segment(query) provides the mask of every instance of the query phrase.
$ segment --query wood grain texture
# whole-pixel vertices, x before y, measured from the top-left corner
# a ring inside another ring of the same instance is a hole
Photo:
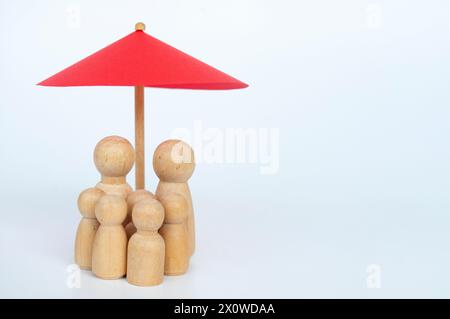
[[[144,86],[136,86],[135,89],[135,137],[136,159],[135,176],[136,190],[141,189],[145,189],[145,147],[144,114]]]

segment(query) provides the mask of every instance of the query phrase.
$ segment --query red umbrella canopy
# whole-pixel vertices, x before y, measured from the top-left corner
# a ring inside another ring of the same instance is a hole
[[[244,88],[248,85],[192,57],[153,37],[145,33],[145,25],[140,22],[135,25],[136,31],[43,81],[37,84],[44,86],[66,87],[71,86],[135,86],[135,137],[136,159],[136,189],[145,189],[144,117],[144,87],[174,88],[183,89],[227,90]]]
[[[223,90],[244,88],[248,85],[153,37],[147,34],[142,30],[138,30],[128,35],[47,79],[37,84],[44,86],[138,86],[167,88],[190,89]]]

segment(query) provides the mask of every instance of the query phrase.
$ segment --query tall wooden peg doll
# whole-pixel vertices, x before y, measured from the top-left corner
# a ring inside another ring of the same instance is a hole
[[[195,248],[195,228],[193,208],[191,194],[187,181],[192,175],[195,167],[194,154],[192,148],[184,142],[179,140],[167,140],[159,145],[155,151],[153,158],[153,165],[155,172],[160,180],[157,188],[156,195],[163,205],[166,212],[166,216],[163,227],[160,231],[166,242],[166,269],[165,273],[169,275],[178,275],[186,272],[187,266],[184,255],[186,250],[189,258],[194,252]],[[184,234],[182,228],[186,229]],[[184,240],[185,244],[180,243]]]

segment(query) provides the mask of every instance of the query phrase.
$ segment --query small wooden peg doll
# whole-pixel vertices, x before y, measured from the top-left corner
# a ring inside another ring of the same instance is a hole
[[[95,216],[95,206],[98,201],[104,194],[102,190],[95,188],[88,188],[79,195],[77,203],[81,215],[83,216],[77,230],[75,244],[75,263],[82,269],[91,270],[92,254],[92,247],[95,235],[97,231],[99,224]]]
[[[165,214],[164,223],[160,230],[160,233],[164,239],[166,248],[165,253],[165,275],[182,275],[188,270],[190,253],[189,248],[189,239],[187,226],[188,210],[189,205],[185,198],[181,195],[176,193],[169,193],[159,198],[165,209]]]
[[[162,199],[169,194],[175,193],[183,197],[186,202],[187,210],[187,217],[186,224],[188,236],[188,246],[189,256],[193,255],[195,248],[195,228],[194,215],[191,194],[187,181],[193,174],[195,166],[194,153],[191,147],[181,140],[167,140],[159,145],[155,151],[153,158],[153,166],[156,174],[160,180],[156,192],[156,197],[162,201],[164,206],[167,201]]]
[[[127,238],[125,230],[122,224],[127,215],[127,206],[126,202],[121,196],[115,195],[103,195],[97,203],[95,210],[95,214],[100,224],[94,239],[92,255],[92,271],[98,277],[104,279],[115,279],[123,277],[126,272],[127,244]]]
[[[109,195],[119,195],[126,199],[127,195],[132,192],[132,188],[126,181],[126,176],[133,167],[135,158],[135,152],[133,147],[129,141],[124,138],[117,136],[109,136],[102,139],[96,146],[94,152],[94,159],[95,165],[101,176],[101,181],[95,186]]]
[[[144,199],[152,199],[157,198],[152,193],[146,190],[141,189],[133,192],[128,195],[127,200],[128,211],[127,218],[124,223],[125,229],[127,233],[127,237],[129,238],[136,232],[136,228],[133,223],[132,220],[132,211],[135,204],[140,201]]]
[[[132,220],[138,231],[130,238],[128,245],[127,276],[128,283],[140,286],[152,286],[162,283],[164,274],[164,262],[165,246],[164,241],[158,231],[162,224],[164,219],[164,208],[158,200],[150,198],[141,200],[135,204],[132,213]]]

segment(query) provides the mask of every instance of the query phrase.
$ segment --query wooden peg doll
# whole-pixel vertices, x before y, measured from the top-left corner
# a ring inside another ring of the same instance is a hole
[[[128,195],[127,199],[127,203],[128,211],[127,218],[124,223],[125,228],[127,235],[128,239],[129,238],[136,232],[136,228],[133,223],[132,220],[132,211],[135,204],[140,201],[144,199],[154,199],[156,198],[154,194],[146,190],[141,189],[133,192]]]
[[[95,210],[96,217],[100,224],[94,239],[92,255],[92,271],[98,277],[104,279],[115,279],[123,277],[126,272],[127,244],[127,238],[125,230],[122,224],[127,215],[127,206],[126,202],[121,196],[115,195],[104,195],[98,200]]]
[[[191,194],[187,181],[193,174],[195,166],[194,153],[191,147],[181,140],[167,140],[159,145],[155,151],[153,158],[153,166],[156,174],[160,180],[157,187],[156,193],[156,197],[162,201],[163,205],[166,205],[167,200],[162,200],[168,195],[174,193],[183,197],[186,202],[186,211],[187,217],[186,222],[188,241],[188,246],[189,256],[193,255],[195,248],[195,228],[194,215]]]
[[[112,195],[119,195],[126,199],[127,195],[132,192],[132,187],[126,182],[126,176],[133,167],[135,158],[135,152],[133,147],[129,141],[124,138],[117,136],[109,136],[102,139],[96,146],[94,152],[94,159],[95,165],[101,176],[101,181],[96,186],[107,194]]]
[[[97,231],[99,224],[95,216],[95,206],[98,201],[104,194],[102,190],[95,188],[88,188],[79,195],[77,203],[81,215],[83,216],[77,230],[75,244],[75,262],[80,268],[89,270],[91,269],[92,255],[92,247],[95,235]]]
[[[189,240],[187,224],[188,216],[188,203],[182,195],[175,193],[169,193],[159,198],[165,209],[165,216],[163,225],[160,230],[160,233],[164,239],[165,243],[165,275],[182,275],[188,270],[190,253],[188,244]]]
[[[132,220],[138,231],[133,234],[129,241],[128,246],[127,273],[127,279],[129,283],[140,286],[152,286],[162,283],[164,274],[164,265],[165,243],[158,231],[162,224],[164,219],[164,208],[158,200],[152,198],[141,200],[135,204],[132,213]]]

